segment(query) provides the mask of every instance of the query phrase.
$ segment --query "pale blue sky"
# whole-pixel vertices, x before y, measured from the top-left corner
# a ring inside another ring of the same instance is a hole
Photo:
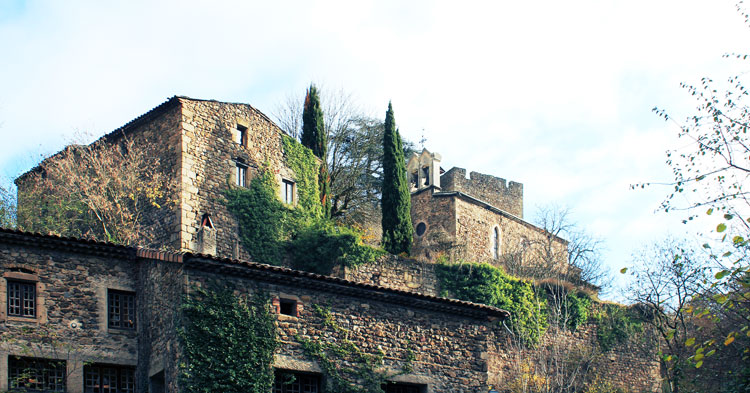
[[[607,242],[606,262],[614,270],[627,265],[632,250],[667,232],[682,234],[681,216],[654,212],[669,189],[629,190],[629,183],[670,180],[664,152],[685,142],[675,140],[676,128],[649,112],[654,105],[667,108],[679,119],[690,114],[693,103],[679,87],[680,81],[695,82],[707,74],[719,79],[742,70],[742,66],[720,57],[727,52],[745,51],[750,33],[730,1],[608,0],[459,2],[405,1],[273,2],[229,1],[0,1],[0,176],[13,177],[32,167],[40,154],[58,151],[77,130],[103,135],[175,95],[249,103],[270,115],[289,93],[302,94],[310,81],[353,93],[359,104],[374,116],[382,116],[390,99],[403,136],[417,142],[424,128],[428,149],[441,153],[446,170],[454,165],[524,183],[526,218],[533,218],[536,206],[550,204],[570,206],[579,224]]]

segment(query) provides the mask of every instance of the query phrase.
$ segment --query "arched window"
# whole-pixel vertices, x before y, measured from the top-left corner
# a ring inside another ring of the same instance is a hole
[[[499,259],[500,253],[500,242],[501,244],[500,235],[500,231],[498,227],[493,228],[492,239],[492,248],[493,256],[495,259]]]

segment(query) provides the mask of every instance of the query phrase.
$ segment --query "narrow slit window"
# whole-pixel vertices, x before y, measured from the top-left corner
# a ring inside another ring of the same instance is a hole
[[[294,187],[295,183],[292,181],[284,179],[282,182],[284,184],[282,185],[283,189],[282,192],[283,202],[287,204],[294,204]]]
[[[498,227],[493,228],[493,239],[492,243],[493,255],[495,259],[498,259],[500,255],[500,232]]]
[[[243,164],[238,162],[237,164],[236,162],[236,171],[235,175],[236,179],[236,185],[242,187],[246,187],[247,167],[247,166]]]

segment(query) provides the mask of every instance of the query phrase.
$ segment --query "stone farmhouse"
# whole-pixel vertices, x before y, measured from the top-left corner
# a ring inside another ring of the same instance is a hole
[[[509,332],[502,323],[510,314],[498,308],[440,297],[432,262],[444,255],[460,252],[460,258],[502,265],[502,256],[538,238],[547,239],[555,248],[564,250],[568,243],[523,220],[523,185],[472,172],[467,180],[465,169],[457,168],[442,172],[439,155],[426,150],[409,158],[407,169],[412,186],[412,212],[417,260],[388,255],[376,263],[339,269],[329,276],[255,263],[240,243],[238,223],[221,200],[226,187],[245,187],[262,168],[268,168],[277,181],[279,199],[292,207],[298,202],[298,179],[282,150],[283,131],[265,115],[249,105],[175,96],[94,143],[115,143],[124,136],[155,148],[159,155],[159,170],[176,180],[175,204],[152,209],[144,218],[149,248],[129,247],[93,241],[0,229],[0,335],[5,338],[0,344],[0,392],[15,386],[24,379],[26,391],[179,393],[181,345],[176,333],[180,302],[195,289],[219,281],[241,293],[268,293],[273,306],[281,344],[275,355],[273,366],[279,372],[273,392],[324,392],[326,381],[320,365],[305,356],[296,337],[330,339],[312,310],[316,305],[329,304],[332,315],[366,351],[384,353],[384,369],[396,371],[412,352],[417,354],[410,372],[394,375],[385,387],[387,393],[484,392],[504,389],[511,369],[525,354],[513,349]],[[613,377],[613,383],[637,391],[655,391],[659,365],[624,349],[602,360],[595,367]],[[595,336],[595,331],[585,330],[569,338],[583,345]],[[25,176],[18,178],[19,204],[23,203]],[[280,373],[295,375],[294,384],[282,384]]]

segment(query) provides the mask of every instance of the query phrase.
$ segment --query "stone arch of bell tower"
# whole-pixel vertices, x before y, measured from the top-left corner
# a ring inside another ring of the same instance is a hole
[[[440,188],[440,169],[441,155],[437,153],[430,153],[427,149],[423,149],[421,153],[412,153],[407,163],[407,172],[410,188],[410,192],[414,192],[428,187],[433,186]]]

